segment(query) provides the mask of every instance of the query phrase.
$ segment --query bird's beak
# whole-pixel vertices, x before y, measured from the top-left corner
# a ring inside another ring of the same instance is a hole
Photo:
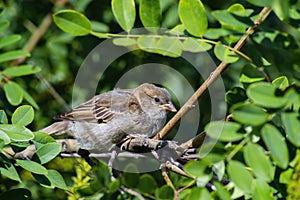
[[[173,104],[172,103],[172,102],[158,106],[168,111],[172,112],[176,112],[177,110]]]

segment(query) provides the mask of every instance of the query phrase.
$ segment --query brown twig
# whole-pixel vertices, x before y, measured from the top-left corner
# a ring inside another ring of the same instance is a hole
[[[161,131],[154,136],[154,139],[163,139],[170,131],[179,121],[183,116],[185,114],[189,111],[191,107],[204,93],[208,88],[209,86],[213,84],[216,79],[220,76],[222,72],[226,70],[230,63],[221,62],[218,66],[205,81],[198,89],[183,106],[175,115],[164,127]],[[233,50],[237,51],[241,49],[245,44],[247,39],[252,35],[257,28],[265,19],[268,16],[272,9],[268,7],[265,7],[260,13],[258,18],[254,21],[254,26],[248,28],[246,32],[237,43],[234,47]]]

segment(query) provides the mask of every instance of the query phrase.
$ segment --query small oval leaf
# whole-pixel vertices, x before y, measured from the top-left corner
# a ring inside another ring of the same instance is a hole
[[[227,170],[231,180],[233,181],[235,185],[244,191],[245,193],[250,194],[251,194],[251,187],[254,179],[253,178],[251,174],[241,162],[232,160],[233,161],[230,161],[227,167]]]
[[[208,25],[208,23],[206,14],[205,9],[201,1],[199,0],[181,0],[179,3],[179,17],[182,23],[190,34],[194,36],[201,37],[207,29]]]
[[[246,104],[240,103],[242,104],[238,104],[234,105],[231,109],[231,112],[233,119],[241,123],[248,125],[258,126],[263,124],[267,122],[268,120],[269,114],[262,108],[255,105],[250,104]]]
[[[275,173],[274,167],[273,167],[271,162],[265,154],[265,153],[264,149],[260,146],[256,144],[250,143],[248,143],[245,148],[244,153],[244,157],[247,164],[248,165],[252,168],[253,172],[256,176],[257,177],[268,182],[270,182],[274,177],[274,171]]]
[[[21,87],[16,83],[11,81],[4,85],[4,89],[6,97],[8,101],[11,105],[15,106],[19,105],[22,101],[23,99],[23,95]]]
[[[21,142],[28,141],[34,138],[34,136],[32,132],[28,129],[21,125],[17,124],[0,124],[0,130],[4,131],[9,137],[11,140]]]
[[[10,51],[3,53],[0,54],[0,63],[6,62],[9,61],[14,60],[21,57],[29,57],[30,55],[31,54],[26,51],[22,50],[12,50],[14,51]]]
[[[65,190],[69,189],[68,188],[62,176],[58,171],[50,169],[49,171],[48,169],[48,174],[45,176],[49,179],[53,186],[54,186],[61,189]]]
[[[48,143],[39,147],[37,151],[36,150],[36,155],[37,155],[41,163],[42,164],[46,163],[50,161],[56,157],[61,151],[62,147],[62,145],[58,143]]]
[[[28,65],[20,65],[22,66],[12,67],[8,68],[3,71],[3,74],[7,76],[11,76],[16,77],[28,75],[37,73],[37,72],[41,71],[41,68],[39,67]]]
[[[76,11],[72,10],[63,10],[54,14],[53,17],[54,21],[59,28],[66,32],[75,36],[81,36],[89,34],[92,30],[91,24],[89,20],[82,14]]]
[[[11,35],[4,37],[0,39],[0,48],[2,48],[10,45],[15,43],[21,39],[21,36],[16,34],[12,34],[14,35]]]
[[[161,15],[160,1],[158,0],[140,0],[139,12],[141,21],[144,27],[150,29],[148,28],[160,27]],[[152,30],[151,28],[150,30]]]
[[[128,47],[129,46],[136,45],[137,41],[135,39],[129,38],[117,38],[113,39],[113,42],[115,45]]]
[[[267,147],[270,152],[272,158],[277,165],[283,169],[287,167],[289,162],[289,157],[287,145],[284,138],[278,130],[277,128],[270,124],[267,124],[262,128],[261,133],[263,140]]]
[[[124,30],[128,32],[132,29],[135,21],[136,13],[135,8],[135,4],[134,0],[112,0],[111,3],[113,13],[116,19],[122,28]]]
[[[288,140],[297,147],[300,147],[300,140],[299,133],[300,127],[299,114],[295,112],[294,113],[290,113],[284,112],[286,113],[282,113],[281,119],[282,118],[283,125],[285,128],[286,133],[287,137]]]
[[[225,48],[225,46],[220,42],[219,42],[215,45],[214,49],[214,53],[219,60],[224,62],[227,63],[233,63],[239,60],[239,57],[232,51],[227,48]]]
[[[15,124],[19,124],[25,126],[26,126],[32,122],[34,118],[34,111],[32,107],[28,105],[25,105],[18,107],[15,111],[12,116],[12,123]]]
[[[201,52],[210,50],[212,47],[212,45],[206,42],[193,38],[189,37],[191,38],[187,38],[183,43],[183,50],[193,52]]]
[[[36,174],[39,174],[46,175],[48,172],[46,168],[38,163],[30,160],[23,160],[17,159],[15,160],[17,164],[26,170]]]
[[[243,138],[244,138],[244,134],[239,132],[240,128],[241,130],[241,125],[237,123],[233,122],[213,121],[215,122],[210,122],[209,124],[205,126],[205,130],[207,134],[208,135],[213,138],[215,139],[219,139],[221,141],[237,141]]]
[[[247,89],[247,92],[246,92],[249,98],[253,100],[255,104],[268,108],[280,108],[284,106],[287,102],[287,99],[282,96],[276,96],[276,90],[277,88],[273,85],[269,83],[263,82],[257,82],[259,83],[254,83],[250,85]]]

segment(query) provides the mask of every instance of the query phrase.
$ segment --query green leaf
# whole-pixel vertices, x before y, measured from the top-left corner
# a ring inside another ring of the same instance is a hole
[[[218,39],[218,38],[230,35],[230,31],[227,30],[222,28],[209,28],[204,34],[205,37],[211,39]]]
[[[67,190],[68,188],[62,176],[58,171],[50,169],[46,175],[47,178],[49,179],[53,186],[54,186],[63,190]]]
[[[250,99],[252,99],[255,104],[265,107],[270,108],[280,108],[284,106],[286,104],[287,100],[287,99],[281,96],[276,96],[276,87],[273,85],[269,83],[263,82],[257,82],[259,83],[254,83],[249,86],[247,90],[247,94]]]
[[[4,37],[0,39],[0,48],[2,48],[10,45],[15,43],[21,39],[21,36],[16,34],[12,34],[14,35],[11,35]]]
[[[0,130],[4,131],[10,138],[11,140],[20,142],[24,141],[28,141],[32,139],[33,139],[34,136],[32,132],[28,129],[21,125],[17,124],[0,124]]]
[[[7,165],[7,169],[3,168],[0,168],[0,174],[2,174],[2,175],[7,177],[8,178],[16,181],[21,182],[21,180],[16,169],[15,168],[11,163],[8,167]]]
[[[153,194],[156,188],[158,187],[156,182],[155,180],[151,175],[147,174],[143,174],[143,175],[139,177],[139,183],[137,187],[142,193],[144,193]]]
[[[121,186],[120,180],[118,179],[115,180],[109,183],[108,188],[111,193],[117,192],[120,188]]]
[[[54,189],[54,186],[46,175],[39,174],[33,173],[32,175],[37,181],[41,186],[48,188]]]
[[[29,200],[33,198],[31,198],[31,194],[30,190],[23,188],[19,188],[15,189],[12,189],[4,192],[0,195],[0,199],[7,200],[7,199],[14,200],[24,200],[28,199]]]
[[[37,151],[36,150],[36,155],[37,155],[41,164],[44,164],[50,161],[56,157],[61,151],[62,147],[62,145],[58,143],[48,143],[39,147]]]
[[[287,184],[286,185],[290,183],[292,180],[294,170],[292,168],[288,168],[288,169],[280,173],[279,183],[283,184]]]
[[[253,183],[253,179],[254,180],[251,174],[241,162],[232,160],[233,161],[230,161],[227,167],[227,170],[231,180],[235,183],[234,184],[246,193],[249,194],[251,194],[251,187]]]
[[[282,118],[282,122],[286,132],[287,139],[293,144],[297,147],[300,147],[300,140],[299,133],[300,127],[299,114],[295,112],[294,113],[290,113],[284,112],[281,117]]]
[[[245,31],[251,24],[247,24],[239,20],[235,17],[229,12],[225,10],[217,10],[212,12],[212,16],[219,21],[222,26],[228,29],[229,29],[241,32]]]
[[[36,162],[29,160],[23,160],[17,159],[15,160],[17,164],[26,170],[36,174],[47,175],[48,173],[47,169],[43,166]]]
[[[23,95],[21,87],[16,83],[11,81],[4,85],[4,89],[6,97],[8,101],[11,105],[15,106],[19,105],[22,101],[23,99]]]
[[[160,27],[161,15],[160,1],[158,0],[140,0],[139,11],[141,21],[144,27],[150,29],[148,28]],[[151,28],[150,30],[152,30]]]
[[[248,2],[254,5],[261,7],[271,7],[273,2],[274,1],[266,0],[259,0],[261,1],[253,0],[247,0]]]
[[[213,181],[213,185],[216,187],[216,192],[220,199],[223,200],[231,200],[231,198],[229,193],[224,187],[221,183],[215,181],[214,183]]]
[[[54,141],[56,140],[49,135],[45,133],[41,132],[33,132],[34,136],[34,137],[33,141],[36,147],[36,149],[40,148],[40,146],[42,146],[44,144],[56,142]]]
[[[38,111],[39,107],[35,101],[32,97],[27,91],[20,87],[20,89],[21,89],[23,94],[23,98],[29,103],[36,109],[37,109]]]
[[[263,140],[267,147],[270,152],[272,158],[276,164],[280,167],[284,169],[288,166],[289,158],[288,150],[287,145],[284,138],[278,130],[277,128],[270,124],[267,124],[262,128],[261,133]]]
[[[63,11],[56,12],[53,16],[54,21],[59,28],[66,32],[75,36],[81,36],[89,34],[92,30],[91,24],[89,20],[82,14],[76,11],[72,10],[61,10]]]
[[[125,46],[125,47],[129,46],[136,45],[137,41],[135,39],[129,38],[115,38],[114,40],[113,38],[113,43],[116,45],[121,46]]]
[[[138,38],[137,43],[139,48],[143,50],[148,52],[157,53],[157,47],[156,49],[157,45],[156,46],[157,42],[157,39],[153,37],[149,36],[142,36]]]
[[[284,89],[288,87],[289,86],[289,82],[286,76],[281,76],[272,81],[272,84],[275,86],[280,89]]]
[[[178,10],[180,20],[189,33],[194,36],[199,37],[203,36],[204,32],[207,30],[208,24],[205,8],[200,0],[183,0],[179,1],[179,12]]]
[[[264,180],[256,179],[253,182],[253,189],[252,196],[253,200],[273,200],[274,198],[272,194],[271,188],[270,187]]]
[[[236,3],[232,5],[226,10],[229,12],[239,16],[245,17],[249,17],[253,12],[253,10],[251,9],[245,9],[242,4]]]
[[[167,185],[163,185],[163,186],[159,188],[158,193],[157,199],[163,200],[167,200],[175,198],[174,197],[174,193],[173,189],[169,186]]]
[[[0,130],[0,139],[3,140],[5,145],[9,144],[11,141],[9,137],[4,131]]]
[[[227,92],[226,93],[226,102],[229,104],[236,104],[240,102],[245,102],[243,101],[247,100],[246,92],[243,88],[237,87],[235,87],[231,89]]]
[[[198,161],[194,161],[192,162],[188,162],[185,166],[184,164],[184,169],[186,173],[194,177],[200,177],[204,175],[205,174],[205,170],[207,166],[202,163],[203,162]]]
[[[17,77],[22,76],[33,74],[37,73],[37,72],[41,71],[41,68],[39,67],[28,65],[23,65],[15,67],[10,67],[4,70],[3,73],[4,75],[9,76]]]
[[[193,187],[191,191],[190,190],[190,194],[184,199],[189,200],[205,200],[212,199],[210,194],[208,190],[204,187],[204,188]]]
[[[23,50],[12,50],[14,51],[10,51],[3,53],[0,54],[0,63],[1,63],[17,59],[17,58],[25,56],[25,57],[29,57],[30,55],[31,54]]]
[[[239,57],[233,52],[231,51],[227,48],[225,48],[225,47],[222,43],[218,42],[215,46],[214,49],[214,53],[219,60],[224,62],[227,63],[233,63],[237,61],[238,61]]]
[[[182,46],[181,41],[175,38],[166,36],[162,36],[157,42],[156,45],[157,51],[155,52],[159,53],[164,56],[174,57],[178,57],[181,55],[182,51]]]
[[[6,114],[4,110],[0,110],[0,123],[3,124],[7,124],[8,123],[8,119]]]
[[[241,125],[237,123],[233,122],[213,121],[215,122],[210,122],[209,124],[205,126],[205,130],[207,134],[208,135],[213,138],[215,139],[219,139],[221,141],[232,141],[230,142],[241,140],[243,137],[244,139],[244,134],[239,132],[240,128],[241,130]]]
[[[7,20],[1,20],[0,23],[0,32],[4,31],[5,30],[9,27],[9,21]]]
[[[265,80],[265,78],[261,71],[259,71],[257,67],[253,64],[246,64],[243,68],[241,73],[240,80],[243,83],[251,83]]]
[[[253,172],[255,175],[257,177],[268,182],[272,181],[274,177],[274,171],[275,173],[274,167],[273,167],[271,162],[265,154],[265,150],[260,146],[256,144],[250,143],[248,143],[245,148],[244,151],[244,157],[247,164],[248,165],[252,168]]]
[[[32,122],[34,118],[34,111],[32,107],[28,105],[25,105],[18,107],[15,111],[12,116],[12,123],[15,124],[19,124],[25,126],[26,126]]]
[[[290,8],[289,1],[287,0],[273,0],[272,3],[273,1],[272,7],[275,13],[279,18],[279,19],[283,21],[284,20],[289,18],[289,12]]]
[[[136,14],[135,8],[135,4],[134,0],[112,0],[111,3],[113,13],[116,19],[122,28],[124,30],[128,32],[133,28],[135,20]]]
[[[183,46],[183,50],[193,52],[201,52],[210,50],[212,47],[212,45],[197,39],[189,37],[185,41],[184,39]]]
[[[230,113],[231,113],[234,120],[239,122],[243,124],[257,126],[261,125],[267,122],[268,120],[269,114],[262,108],[252,104],[248,104],[240,103],[239,104],[235,104],[231,109]]]

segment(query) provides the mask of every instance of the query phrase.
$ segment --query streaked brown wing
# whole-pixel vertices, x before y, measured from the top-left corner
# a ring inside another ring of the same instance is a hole
[[[64,120],[77,121],[83,121],[97,123],[106,123],[112,120],[114,116],[119,114],[123,112],[129,111],[140,112],[141,109],[137,100],[132,94],[129,90],[114,90],[109,92],[98,95],[94,97],[90,100],[74,108],[70,111],[64,114],[57,116],[56,119]]]

